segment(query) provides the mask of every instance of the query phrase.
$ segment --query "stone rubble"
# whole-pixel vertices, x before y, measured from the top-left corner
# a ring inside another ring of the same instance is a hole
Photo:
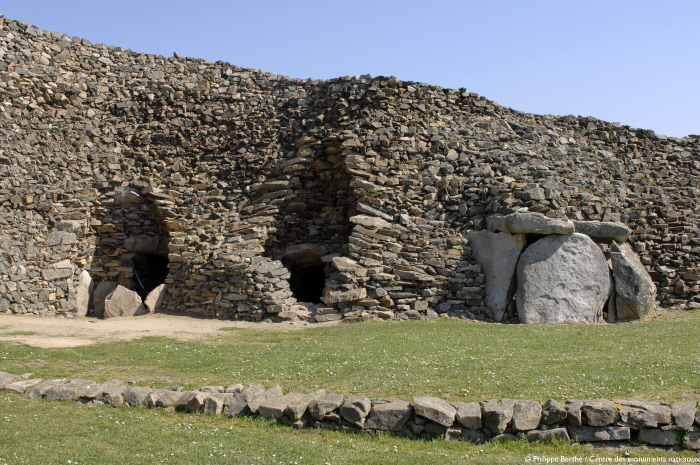
[[[570,400],[564,403],[551,399],[544,403],[535,401],[502,399],[467,403],[446,401],[436,397],[415,397],[411,403],[395,398],[370,398],[360,395],[344,396],[326,393],[324,389],[308,394],[296,392],[285,393],[279,384],[267,389],[258,384],[219,386],[207,386],[192,390],[175,387],[159,389],[139,386],[128,386],[116,379],[101,383],[79,379],[40,380],[31,378],[31,372],[20,376],[0,371],[0,392],[32,398],[43,397],[51,401],[75,401],[92,406],[110,405],[115,408],[128,408],[141,405],[150,408],[171,408],[194,414],[256,415],[276,420],[295,428],[324,428],[350,432],[369,430],[393,431],[405,436],[431,439],[438,437],[481,443],[497,439],[525,439],[532,442],[553,438],[583,442],[631,441],[656,446],[678,446],[692,450],[700,450],[700,402],[676,402],[672,404],[635,399],[599,399],[586,401]]]

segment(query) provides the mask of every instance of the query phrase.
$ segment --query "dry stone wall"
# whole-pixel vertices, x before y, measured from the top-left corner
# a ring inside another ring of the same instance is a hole
[[[254,415],[277,420],[293,428],[324,428],[350,432],[369,431],[391,431],[410,437],[429,439],[442,437],[446,440],[459,440],[482,443],[492,440],[514,440],[520,438],[533,442],[551,438],[581,442],[607,443],[618,447],[638,442],[654,446],[700,450],[700,405],[696,402],[676,402],[672,404],[656,401],[634,400],[569,400],[562,402],[552,399],[545,402],[506,399],[477,402],[451,402],[435,397],[415,397],[411,403],[395,398],[369,398],[363,395],[342,396],[328,393],[323,389],[307,394],[296,392],[285,393],[279,384],[267,389],[259,384],[219,386],[206,386],[189,392],[181,387],[161,388],[127,385],[116,379],[102,383],[81,379],[32,380],[31,374],[18,375],[0,371],[0,392],[12,393],[31,399],[42,397],[50,401],[74,401],[93,406],[168,408],[192,413],[237,415]]]
[[[474,258],[468,233],[486,229],[488,216],[528,210],[555,219],[617,221],[631,227],[630,244],[656,285],[658,306],[700,307],[700,240],[697,215],[700,138],[672,138],[592,118],[523,114],[462,89],[448,89],[386,77],[354,76],[325,81],[291,79],[284,76],[174,55],[166,58],[99,44],[3,18],[0,22],[0,312],[72,316],[80,313],[78,295],[85,295],[83,270],[95,280],[91,312],[103,310],[103,299],[118,285],[144,293],[140,275],[162,275],[164,307],[213,317],[251,320],[301,318],[322,321],[460,316],[489,322],[498,317],[485,303],[485,274]]]

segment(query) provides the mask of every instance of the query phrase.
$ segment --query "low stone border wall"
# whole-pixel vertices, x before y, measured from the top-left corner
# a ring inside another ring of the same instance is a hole
[[[634,441],[654,446],[681,446],[688,449],[700,450],[700,402],[677,402],[673,404],[641,400],[568,400],[563,403],[551,399],[543,404],[537,401],[504,399],[479,402],[449,402],[436,397],[415,397],[412,403],[395,398],[370,398],[360,395],[345,397],[335,394],[327,394],[325,388],[309,394],[294,392],[285,394],[279,384],[267,389],[259,384],[220,386],[208,386],[189,391],[178,388],[157,389],[152,387],[128,386],[116,379],[101,383],[79,379],[61,379],[53,380],[31,379],[31,374],[19,375],[0,372],[0,392],[12,392],[26,398],[43,397],[51,401],[78,401],[86,405],[124,407],[144,405],[150,408],[174,408],[190,413],[225,414],[231,417],[246,414],[272,418],[295,428],[327,428],[351,432],[369,431],[389,431],[425,439],[441,436],[448,440],[455,439],[481,443],[496,439],[514,439],[523,437],[532,442],[551,437],[581,442]]]

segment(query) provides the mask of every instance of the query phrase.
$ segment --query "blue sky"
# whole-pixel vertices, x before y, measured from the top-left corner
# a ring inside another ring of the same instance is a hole
[[[677,137],[700,132],[700,0],[633,1],[568,1],[462,0],[405,1],[228,0],[196,1],[20,0],[0,5],[0,14],[47,29],[137,51],[171,56],[175,50],[184,56],[227,61],[238,66],[261,69],[298,78],[311,77],[321,79],[360,74],[382,75],[454,88],[464,87],[512,109],[541,114],[592,116]]]

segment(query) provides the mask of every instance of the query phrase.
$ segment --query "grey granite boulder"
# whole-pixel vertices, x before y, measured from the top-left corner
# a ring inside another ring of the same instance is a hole
[[[501,401],[491,400],[486,401],[481,404],[482,414],[482,420],[484,427],[489,429],[495,435],[501,434],[505,432],[512,418],[515,405],[515,400],[503,399]]]
[[[234,393],[211,393],[205,401],[204,406],[202,412],[205,414],[212,414],[216,415],[221,414],[227,402],[233,399]]]
[[[114,291],[105,298],[103,318],[138,316],[148,312],[142,302],[141,298],[137,293],[122,286],[118,285]]]
[[[169,408],[177,406],[179,399],[183,396],[183,392],[163,389],[158,389],[148,394],[147,401],[148,408]]]
[[[144,304],[147,309],[149,313],[154,313],[161,305],[165,295],[166,288],[165,284],[161,284],[153,289],[147,296],[144,302]]]
[[[339,408],[343,402],[343,396],[335,394],[329,394],[324,398],[311,401],[308,406],[307,410],[312,418],[319,421],[322,420],[325,415],[329,414]]]
[[[300,401],[304,396],[304,394],[297,392],[292,392],[279,397],[278,397],[267,400],[260,405],[258,409],[258,414],[266,418],[281,419],[285,410],[290,403]]]
[[[20,379],[20,376],[9,373],[8,372],[0,371],[0,386],[11,383]]]
[[[41,397],[45,394],[47,390],[53,386],[61,384],[65,384],[67,380],[65,378],[59,379],[47,380],[42,382],[31,388],[24,393],[24,397],[31,399]]]
[[[263,404],[271,401],[284,395],[283,391],[280,385],[278,384],[263,392],[258,395],[252,400],[248,402],[248,407],[253,414],[257,414],[259,407]]]
[[[514,432],[534,430],[539,426],[542,415],[542,405],[536,401],[519,400],[515,403],[512,420],[512,428]]]
[[[205,404],[206,400],[209,396],[209,393],[202,392],[197,390],[198,391],[191,391],[183,393],[182,394],[177,403],[177,409],[183,410],[187,412],[194,413],[200,412],[203,408]]]
[[[545,440],[549,438],[559,439],[567,441],[571,439],[570,438],[566,427],[562,427],[558,428],[554,428],[549,430],[534,430],[526,432],[524,437],[530,442],[534,442],[541,441]]]
[[[637,429],[646,428],[658,428],[658,427],[671,424],[673,419],[672,415],[673,411],[671,405],[665,403],[640,400],[615,400],[615,403],[619,405],[620,419],[632,427]]]
[[[468,403],[464,403],[458,407],[456,415],[456,420],[465,428],[476,430],[482,429],[481,405],[477,402],[472,402]]]
[[[514,234],[539,234],[543,235],[556,234],[570,234],[574,232],[575,228],[573,222],[569,220],[552,219],[540,213],[526,212],[517,212],[501,217],[493,217],[489,218],[489,224],[493,229],[504,232]]]
[[[146,402],[150,393],[154,390],[148,387],[135,386],[131,386],[124,390],[122,395],[129,405],[133,406],[142,404]]]
[[[680,429],[685,430],[689,430],[693,425],[697,411],[697,402],[677,402],[672,405],[672,411],[673,423]]]
[[[444,400],[436,397],[416,397],[414,400],[413,405],[416,415],[420,416],[446,427],[451,426],[454,422],[457,410],[451,405]]]
[[[22,380],[16,381],[6,384],[0,388],[0,392],[11,392],[15,394],[22,395],[29,389],[39,384],[44,380],[40,379],[28,379],[26,380]]]
[[[625,224],[617,222],[587,221],[574,221],[575,229],[577,233],[585,234],[598,243],[610,243],[614,241],[621,243],[626,242],[630,234],[630,230]]]
[[[471,231],[468,235],[473,255],[477,263],[481,266],[485,276],[485,305],[492,311],[494,320],[498,322],[502,320],[508,304],[512,299],[515,292],[515,273],[518,260],[526,245],[525,234],[496,233],[483,230],[481,231]]]
[[[613,275],[615,284],[615,300],[616,316],[617,320],[640,319],[655,311],[656,287],[648,273],[637,256],[628,244],[619,244],[612,242],[610,255],[612,262]]]
[[[596,399],[598,400],[584,401],[581,410],[584,424],[597,427],[611,425],[618,419],[619,415],[618,409],[614,403],[605,399]]]
[[[373,400],[371,414],[367,417],[366,428],[377,430],[392,431],[397,432],[403,429],[411,415],[412,409],[410,403],[393,398],[387,399],[377,399]]]
[[[105,298],[115,290],[118,284],[114,281],[100,281],[95,287],[92,296],[92,300],[94,311],[94,315],[97,317],[103,317],[104,314]]]
[[[50,401],[75,401],[80,399],[87,394],[87,393],[92,385],[97,384],[92,381],[79,379],[72,379],[69,383],[63,384],[55,384],[49,387],[44,393],[45,398]]]
[[[300,421],[311,402],[318,399],[322,399],[326,397],[326,391],[324,388],[313,393],[305,395],[301,398],[295,401],[290,402],[285,409],[284,413],[286,417],[294,421]]]
[[[565,405],[555,400],[551,399],[543,404],[542,411],[542,423],[549,426],[550,425],[559,423],[563,421],[567,418],[567,413]]]
[[[342,404],[339,410],[340,416],[351,424],[357,423],[367,417],[371,409],[371,400],[364,396],[349,396]]]
[[[602,310],[610,291],[610,279],[607,262],[601,250],[588,236],[575,233],[568,235],[553,235],[542,238],[528,247],[521,256],[517,268],[517,282],[516,303],[519,321],[526,324],[551,324],[577,322],[602,322]]]
[[[657,429],[643,429],[639,431],[638,440],[640,442],[652,445],[661,446],[672,446],[680,444],[680,438],[676,431]]]

